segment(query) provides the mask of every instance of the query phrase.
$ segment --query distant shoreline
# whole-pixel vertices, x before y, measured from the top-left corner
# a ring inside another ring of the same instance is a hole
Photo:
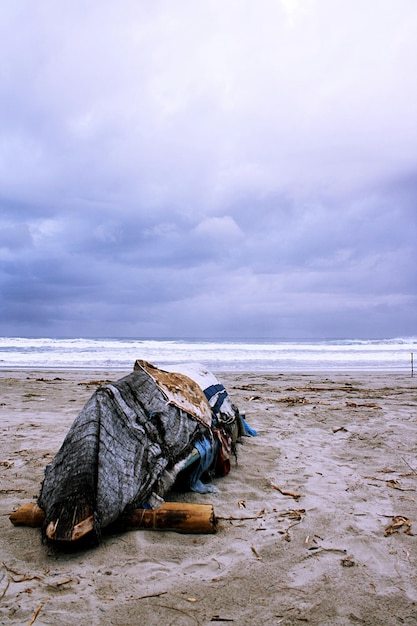
[[[373,369],[367,368],[311,369],[307,370],[301,369],[246,369],[210,368],[210,370],[217,374],[243,375],[247,374],[261,376],[278,375],[321,376],[331,376],[347,374],[381,375],[396,374],[403,376],[412,378],[410,368],[383,368]],[[108,373],[118,373],[127,374],[134,370],[132,368],[112,367],[78,367],[30,366],[0,366],[0,374],[9,372],[14,373],[43,373],[47,372],[58,373],[67,373],[71,374],[80,373],[97,373],[101,374]],[[157,365],[164,370],[164,365]],[[417,373],[414,373],[414,377],[417,378]]]

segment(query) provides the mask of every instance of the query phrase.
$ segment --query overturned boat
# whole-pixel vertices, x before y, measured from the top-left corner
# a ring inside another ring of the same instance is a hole
[[[215,487],[204,479],[209,475],[226,475],[230,470],[230,459],[235,451],[235,443],[240,436],[257,434],[247,424],[224,387],[214,375],[200,364],[184,364],[161,369],[143,360],[137,360],[132,373],[117,381],[100,386],[77,416],[53,462],[47,468],[37,504],[45,514],[42,529],[43,537],[50,541],[72,542],[87,535],[90,540],[99,541],[103,529],[117,523],[122,529],[124,520],[131,519],[135,511],[158,510],[164,502],[164,498],[179,477],[185,478],[189,489],[199,492],[216,491]]]

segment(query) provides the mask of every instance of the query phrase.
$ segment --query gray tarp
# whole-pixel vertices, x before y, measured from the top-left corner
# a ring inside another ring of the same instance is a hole
[[[197,440],[211,435],[209,428],[175,405],[167,403],[166,397],[150,375],[144,369],[140,368],[119,381],[99,387],[75,420],[54,460],[46,473],[38,503],[46,514],[44,530],[51,520],[59,519],[62,527],[72,527],[88,515],[94,513],[96,535],[100,536],[100,530],[117,519],[126,511],[149,503],[152,507],[156,507],[176,479],[176,463],[188,456]]]

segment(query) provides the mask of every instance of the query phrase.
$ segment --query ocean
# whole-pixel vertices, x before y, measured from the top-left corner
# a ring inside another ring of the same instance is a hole
[[[277,340],[253,340],[127,339],[105,338],[87,339],[27,338],[18,337],[14,338],[0,338],[0,369],[12,368],[61,369],[102,369],[131,371],[136,359],[144,359],[160,367],[173,363],[198,362],[215,371],[263,371],[267,372],[314,371],[411,371],[412,354],[417,351],[417,337],[380,340],[319,340],[315,341]]]

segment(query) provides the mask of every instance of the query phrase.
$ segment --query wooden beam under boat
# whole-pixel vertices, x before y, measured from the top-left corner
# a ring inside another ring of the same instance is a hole
[[[164,530],[187,534],[212,534],[216,532],[217,522],[214,512],[214,507],[210,504],[201,504],[177,502],[166,502],[159,508],[154,510],[150,509],[137,509],[123,519],[122,525],[124,530],[135,529]],[[11,523],[16,526],[41,527],[45,518],[45,512],[35,503],[26,503],[9,516]],[[71,535],[67,540],[76,541],[84,537],[93,530],[94,526],[93,516],[91,515],[73,527]],[[59,520],[49,522],[46,532],[47,539],[60,541],[54,534]]]

